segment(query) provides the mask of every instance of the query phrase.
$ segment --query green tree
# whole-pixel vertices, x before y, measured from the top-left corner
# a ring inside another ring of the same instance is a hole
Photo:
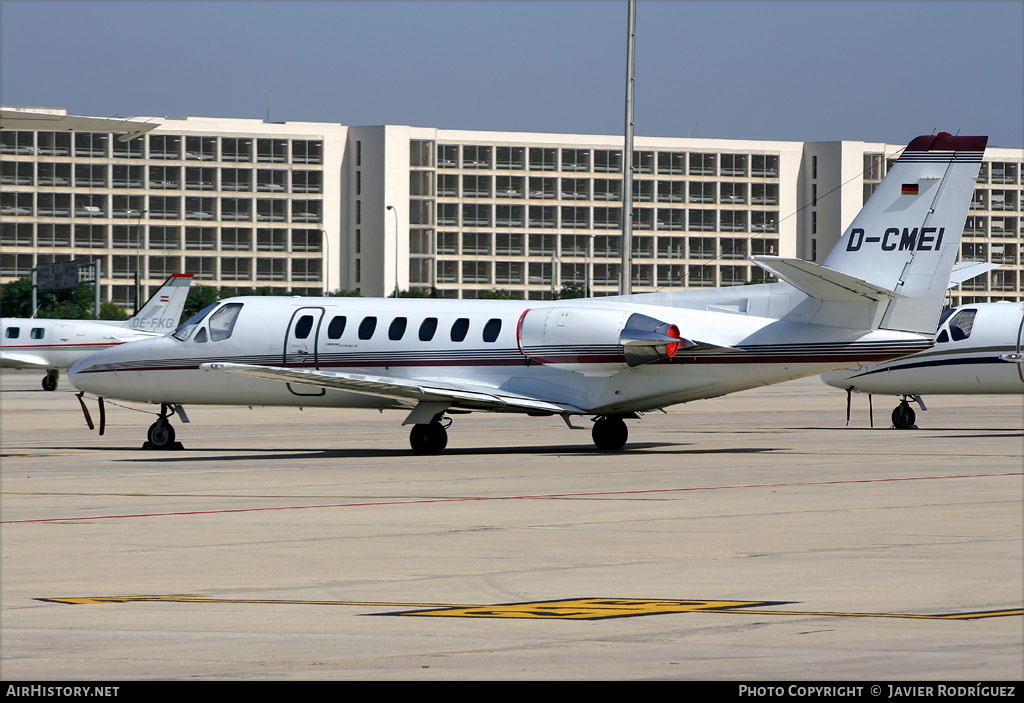
[[[480,294],[480,299],[503,300],[511,300],[517,298],[507,290],[493,289]]]
[[[24,277],[0,286],[0,313],[8,317],[20,317],[25,318],[31,316],[31,280]]]
[[[94,296],[92,284],[85,284],[69,290],[37,290],[37,306],[36,317],[46,319],[92,319],[94,315]],[[5,316],[16,317],[32,317],[31,302],[32,285],[30,277],[24,277],[0,287],[0,310]]]
[[[402,298],[439,298],[440,296],[436,288],[432,286],[428,291],[420,288],[416,288],[409,290],[400,290],[397,297]],[[392,293],[386,297],[392,298],[396,297],[394,293]]]
[[[124,308],[111,301],[101,302],[99,319],[104,320],[125,320],[129,319],[129,314]]]
[[[188,319],[207,306],[221,299],[220,291],[217,287],[207,286],[191,286],[180,319],[183,321]]]
[[[574,283],[565,283],[562,287],[558,294],[556,295],[556,299],[572,299],[588,297],[587,291],[583,285]]]

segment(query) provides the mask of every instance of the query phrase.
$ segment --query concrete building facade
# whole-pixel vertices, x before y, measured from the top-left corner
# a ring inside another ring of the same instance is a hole
[[[390,125],[370,126],[190,117],[181,119],[151,118],[160,126],[125,143],[108,133],[0,129],[2,216],[0,283],[28,274],[37,263],[102,260],[104,297],[130,308],[135,303],[134,276],[140,272],[143,299],[171,272],[195,273],[197,284],[239,289],[267,287],[304,295],[339,289],[380,296],[401,292],[466,299],[496,294],[523,299],[547,299],[570,290],[607,296],[620,290],[623,141],[622,136],[469,131]],[[903,146],[855,141],[803,142],[635,137],[633,160],[633,292],[720,286],[772,280],[747,258],[759,254],[777,254],[821,261],[883,177]],[[988,149],[961,247],[961,260],[996,262],[1001,266],[953,291],[953,303],[1022,298],[1021,256],[1022,149]]]

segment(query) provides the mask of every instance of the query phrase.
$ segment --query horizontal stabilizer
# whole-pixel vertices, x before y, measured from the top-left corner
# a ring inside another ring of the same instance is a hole
[[[954,264],[949,281],[949,288],[955,287],[965,281],[980,275],[994,269],[999,268],[999,264],[988,263],[984,262],[960,262]]]
[[[874,301],[903,298],[903,295],[868,282],[861,279],[802,259],[773,256],[754,256],[751,260],[759,266],[813,298],[824,301],[849,301],[862,302],[866,299]]]
[[[452,384],[429,380],[406,379],[311,369],[300,369],[218,362],[203,364],[199,368],[209,371],[216,371],[290,383],[297,383],[350,392],[419,402],[430,401],[445,402],[492,410],[507,408],[546,413],[582,413],[581,409],[571,405],[522,396],[509,395],[496,388],[464,383]]]

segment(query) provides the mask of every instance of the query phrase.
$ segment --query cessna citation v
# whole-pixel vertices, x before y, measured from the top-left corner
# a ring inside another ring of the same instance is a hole
[[[130,341],[155,337],[166,333],[178,326],[193,274],[172,274],[134,317],[126,321],[101,321],[68,319],[2,318],[0,325],[4,333],[0,341],[0,367],[22,369],[47,369],[41,387],[49,392],[57,389],[60,369],[68,369],[76,362],[97,351]]]
[[[892,424],[898,429],[908,429],[915,426],[916,414],[907,399],[913,399],[925,411],[922,394],[1024,394],[1024,303],[997,302],[965,305],[945,311],[939,323],[933,348],[896,360],[862,366],[856,369],[830,372],[821,376],[827,384],[853,392],[902,396],[902,401],[892,412]]]
[[[627,440],[626,422],[645,411],[930,349],[987,139],[941,134],[914,138],[821,266],[795,258],[760,256],[753,261],[781,279],[781,283],[576,300],[532,301],[318,298],[230,298],[211,305],[167,336],[102,351],[76,364],[69,374],[77,388],[99,396],[159,404],[162,412],[149,431],[150,446],[169,446],[174,440],[168,417],[188,404],[290,405],[405,409],[414,453],[439,454],[447,445],[448,414],[490,411],[561,417],[572,428],[572,416],[593,415],[593,442],[602,450],[622,449]]]

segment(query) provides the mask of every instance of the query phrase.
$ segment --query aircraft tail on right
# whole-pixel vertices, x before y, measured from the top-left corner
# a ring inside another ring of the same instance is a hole
[[[918,137],[911,141],[822,264],[826,267],[892,293],[878,327],[926,333],[934,332],[949,283],[988,137],[936,135]]]

